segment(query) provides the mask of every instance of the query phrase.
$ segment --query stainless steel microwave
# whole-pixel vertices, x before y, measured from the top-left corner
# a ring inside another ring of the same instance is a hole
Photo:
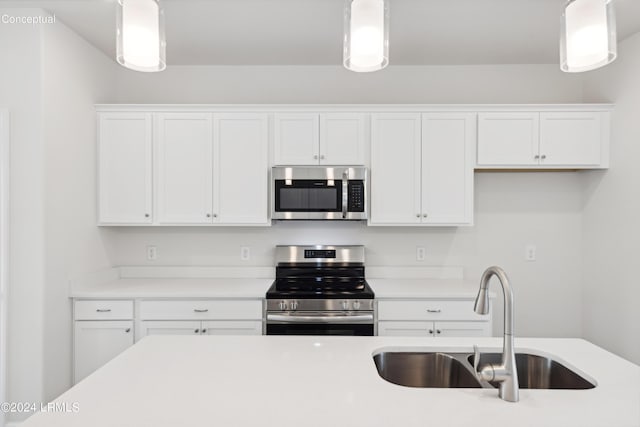
[[[363,167],[335,166],[293,166],[289,167],[272,167],[272,218],[280,220],[367,220],[366,200],[367,188],[367,169]]]

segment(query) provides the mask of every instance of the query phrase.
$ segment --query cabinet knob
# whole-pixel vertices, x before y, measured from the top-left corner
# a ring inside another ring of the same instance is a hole
[[[542,160],[546,159],[546,155],[543,154],[541,157]]]
[[[437,331],[436,329],[436,333],[438,334],[441,334],[442,331],[438,329]]]
[[[326,159],[325,158],[325,155],[321,155],[320,158],[322,160]]]
[[[423,214],[423,217],[426,218],[428,217],[428,214],[424,213],[426,214]]]
[[[314,155],[313,158],[317,160],[318,159],[318,155]]]
[[[217,214],[215,212],[213,215],[214,218],[217,218]]]
[[[145,216],[144,214],[145,218],[149,218],[150,216],[150,214],[146,213],[145,212]]]
[[[537,160],[541,157],[539,155],[535,155],[534,158],[536,160]]]
[[[207,330],[208,329],[202,329],[202,334],[206,334]]]
[[[433,334],[434,333],[433,329],[430,329],[428,330],[429,334]]]
[[[195,329],[194,332],[196,334],[200,333],[199,332],[199,329]]]
[[[126,330],[125,328],[125,333],[129,333],[131,330],[131,328],[127,328]]]
[[[418,213],[416,215],[417,218],[420,218],[421,215]]]
[[[207,218],[210,218],[211,216],[210,212],[209,214],[208,212],[206,215]]]

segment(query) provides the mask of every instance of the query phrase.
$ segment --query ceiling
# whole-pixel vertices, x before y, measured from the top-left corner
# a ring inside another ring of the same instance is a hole
[[[343,13],[344,0],[163,0],[166,18],[167,58],[168,65],[339,65],[342,61]],[[390,65],[497,64],[558,63],[558,39],[560,16],[565,0],[390,0]],[[115,0],[28,0],[14,1],[0,0],[0,7],[42,7],[55,13],[56,17],[110,57],[115,57]],[[640,0],[615,0],[619,41],[640,31]]]

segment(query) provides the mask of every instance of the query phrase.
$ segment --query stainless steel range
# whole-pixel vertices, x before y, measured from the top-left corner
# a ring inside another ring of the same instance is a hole
[[[374,293],[365,280],[364,253],[364,246],[276,246],[276,278],[266,295],[266,335],[374,335]]]

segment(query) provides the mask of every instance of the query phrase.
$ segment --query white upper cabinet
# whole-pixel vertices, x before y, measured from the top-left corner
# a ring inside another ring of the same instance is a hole
[[[269,224],[268,213],[268,175],[268,114],[228,113],[214,115],[214,222],[222,224],[248,224],[265,225]]]
[[[475,123],[475,113],[431,113],[422,115],[422,222],[427,224],[456,225],[469,225],[473,223],[473,202]]]
[[[365,146],[366,148],[365,132],[366,128],[365,115],[357,113],[329,113],[331,114],[320,114],[320,164],[325,165],[365,165]]]
[[[503,112],[479,113],[478,121],[477,167],[488,169],[512,168],[517,169],[608,168],[609,132],[609,112],[603,111],[550,111],[548,112]]]
[[[509,112],[505,113],[478,113],[478,140],[477,157],[478,165],[529,165],[534,164],[534,158],[538,153],[539,113],[532,113]]]
[[[157,182],[157,222],[161,224],[206,224],[212,222],[213,192],[213,132],[212,115],[207,113],[169,113],[157,115],[157,124],[156,174]]]
[[[324,114],[308,113],[289,113],[285,114],[275,114],[274,121],[274,164],[279,165],[361,165],[365,164],[366,135],[366,118],[364,114],[356,113],[328,113]]]
[[[578,112],[551,112],[540,114],[540,165],[587,165],[596,166],[602,162],[601,149],[601,143],[603,135],[602,113]]]
[[[373,114],[372,119],[371,173],[371,225],[467,225],[473,222],[473,152],[475,115],[465,113],[391,114]]]
[[[372,114],[371,153],[371,194],[370,199],[371,207],[369,224],[374,225],[396,225],[421,224],[421,115],[416,113],[385,113],[383,114]]]
[[[319,161],[319,115],[314,113],[291,113],[285,114],[275,114],[274,121],[274,163],[277,165],[317,165]]]
[[[98,184],[99,224],[152,224],[152,113],[142,113],[114,112],[100,114],[98,125]]]

